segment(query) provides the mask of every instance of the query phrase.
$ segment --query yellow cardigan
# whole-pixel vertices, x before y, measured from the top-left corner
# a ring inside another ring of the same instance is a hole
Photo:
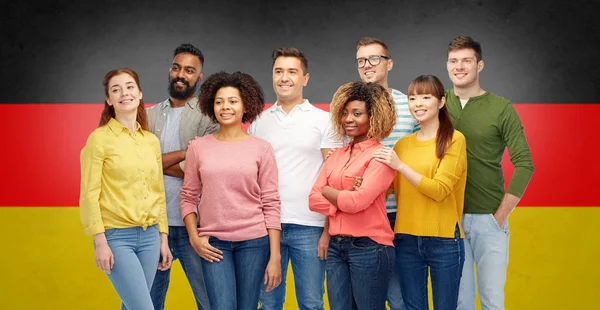
[[[423,141],[418,141],[415,133],[403,138],[396,143],[394,150],[401,161],[423,176],[421,182],[415,187],[401,174],[397,173],[392,185],[397,195],[397,216],[394,232],[419,236],[424,236],[454,238],[455,227],[458,223],[461,237],[465,237],[460,223],[463,213],[467,166],[466,151],[466,141],[463,134],[455,130],[452,138],[452,142],[441,160],[436,155],[436,138]]]

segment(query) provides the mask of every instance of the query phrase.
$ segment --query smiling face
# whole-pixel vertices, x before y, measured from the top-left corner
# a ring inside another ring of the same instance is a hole
[[[387,87],[387,80],[388,72],[393,68],[393,59],[380,58],[380,64],[374,65],[367,61],[363,67],[358,69],[359,76],[362,81],[368,83],[376,83],[385,87]],[[371,45],[362,46],[357,50],[356,59],[364,58],[368,58],[372,56],[389,56],[388,54],[382,46],[378,44],[369,44]]]
[[[105,98],[108,105],[113,106],[115,111],[115,115],[135,113],[136,112],[142,98],[142,93],[137,84],[132,76],[126,73],[122,73],[111,78],[108,83],[108,96]]]
[[[431,94],[414,94],[408,96],[409,109],[414,118],[421,123],[425,123],[434,119],[438,119],[438,115],[440,110],[445,104],[445,99],[443,96],[440,100]]]
[[[366,105],[364,101],[354,100],[347,103],[344,108],[341,115],[341,121],[344,128],[345,132],[349,137],[353,138],[354,142],[357,143],[367,140],[367,136],[369,129],[369,117]]]
[[[302,93],[303,89],[307,84],[309,77],[308,73],[304,72],[301,60],[296,57],[289,57],[281,56],[276,59],[273,66],[273,87],[279,101],[302,101]]]
[[[478,75],[484,67],[483,60],[477,61],[475,50],[468,48],[455,50],[448,52],[447,70],[454,87],[462,88],[466,88],[471,86],[478,85]]]
[[[214,113],[220,125],[224,127],[229,126],[236,126],[241,125],[245,109],[239,90],[234,87],[226,86],[228,87],[223,87],[218,90],[215,96],[214,106]]]
[[[193,96],[197,87],[197,83],[203,78],[202,65],[198,56],[188,53],[181,53],[176,55],[169,71],[169,93],[172,98],[179,99],[186,99]]]

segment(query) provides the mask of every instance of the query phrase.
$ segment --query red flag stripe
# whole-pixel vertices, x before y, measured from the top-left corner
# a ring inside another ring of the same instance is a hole
[[[90,132],[97,126],[102,104],[0,104],[1,121],[0,127],[5,136],[4,150],[0,156],[2,163],[0,170],[3,188],[0,197],[0,206],[77,206],[79,193],[79,154]],[[526,206],[600,206],[600,197],[594,188],[600,172],[600,166],[596,164],[596,142],[595,116],[600,114],[600,104],[515,104],[523,122],[532,151],[535,169],[534,176],[520,204]],[[503,164],[507,181],[512,173],[512,167],[506,155]],[[317,104],[321,109],[328,110],[329,104]]]

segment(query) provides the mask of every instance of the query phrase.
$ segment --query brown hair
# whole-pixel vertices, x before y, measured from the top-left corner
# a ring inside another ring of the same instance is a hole
[[[140,92],[142,91],[137,73],[131,69],[127,68],[123,68],[119,69],[116,69],[109,72],[104,76],[103,83],[105,93],[105,97],[108,97],[108,84],[112,78],[118,75],[123,74],[127,74],[131,76],[134,80]],[[143,99],[140,99],[140,103],[137,109],[136,121],[138,122],[143,130],[149,130],[146,111],[144,107]],[[104,106],[99,123],[99,127],[104,125],[108,123],[110,119],[115,117],[115,112],[113,106],[110,105],[109,106],[105,98]]]
[[[264,107],[264,95],[262,89],[256,80],[252,76],[238,71],[231,74],[224,72],[215,73],[208,77],[205,82],[201,85],[198,101],[198,106],[203,113],[211,118],[214,122],[218,122],[214,110],[214,105],[215,97],[219,89],[226,87],[232,87],[238,89],[245,111],[241,122],[246,123],[254,121],[260,114]]]
[[[396,122],[396,118],[395,103],[392,97],[386,89],[380,85],[375,83],[354,82],[350,82],[339,87],[333,97],[330,107],[330,111],[332,126],[337,136],[343,138],[346,134],[342,122],[342,113],[347,103],[356,100],[365,102],[365,104],[369,118],[369,129],[367,134],[367,138],[374,138],[378,140],[386,138],[392,131]]]
[[[368,37],[364,37],[357,42],[356,47],[357,52],[359,48],[365,46],[376,44],[380,45],[384,50],[386,54],[385,56],[391,57],[389,50],[386,44],[382,41],[376,38]]]
[[[302,52],[299,49],[291,47],[293,48],[279,48],[275,49],[272,53],[272,58],[273,62],[272,67],[273,67],[277,58],[282,57],[292,57],[296,58],[300,60],[302,64],[303,75],[306,75],[308,72],[308,62],[306,58]]]
[[[429,94],[441,101],[445,97],[444,87],[440,80],[436,76],[430,75],[421,75],[411,82],[408,88],[408,96],[411,96],[421,94]],[[454,131],[454,128],[445,104],[439,111],[438,117],[439,121],[439,126],[436,137],[436,156],[441,159],[451,144]]]
[[[482,58],[482,51],[481,46],[479,42],[475,41],[469,36],[459,36],[452,40],[449,44],[448,48],[448,52],[464,49],[472,49],[475,53],[476,59],[478,63]]]

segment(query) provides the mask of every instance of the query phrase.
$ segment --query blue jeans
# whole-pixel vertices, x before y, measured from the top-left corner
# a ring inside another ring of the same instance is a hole
[[[173,256],[173,263],[178,258],[190,285],[196,301],[198,310],[209,310],[209,303],[203,278],[201,263],[202,259],[190,244],[188,232],[184,226],[169,226],[169,234],[168,239],[169,247]],[[169,286],[171,269],[164,271],[157,270],[157,272],[150,292],[155,310],[160,310],[164,309],[164,305],[167,292]]]
[[[399,278],[397,271],[397,268],[394,267],[390,279],[387,296],[387,300],[390,310],[404,310],[406,309],[404,304]],[[395,210],[394,212],[388,212],[387,214],[390,222],[391,228],[393,231],[395,227],[396,217],[397,214]],[[395,260],[393,263],[395,267]]]
[[[112,283],[122,301],[121,309],[126,310],[147,310],[153,308],[152,301],[150,295],[150,288],[156,273],[160,255],[160,239],[157,225],[153,225],[144,230],[140,227],[122,228],[109,229],[105,231],[105,235],[114,257],[114,265],[108,277]]]
[[[389,282],[393,267],[394,257],[395,256],[393,247],[379,244],[367,237],[332,236],[330,243],[326,265],[327,279],[327,291],[331,310],[386,310],[385,305]]]
[[[394,241],[396,252],[396,265],[400,279],[400,283],[406,309],[413,310],[424,310],[429,309],[428,298],[428,268],[431,275],[434,310],[456,310],[461,276],[464,262],[464,243],[457,224],[454,238],[428,237],[423,237],[406,234],[397,234]]]
[[[482,310],[497,310],[504,309],[504,288],[506,281],[506,274],[508,263],[509,228],[507,220],[501,229],[492,214],[464,214],[462,223],[465,234],[465,262],[463,270],[457,310],[475,310],[475,304],[476,284],[474,270],[474,265],[476,265],[478,278],[477,282]]]
[[[223,252],[223,260],[211,263],[203,259],[202,264],[204,279],[211,309],[226,310],[257,310],[260,291],[263,284],[265,270],[270,257],[270,252],[268,235],[260,238],[237,242],[225,241],[210,236],[209,243]]]
[[[286,289],[286,277],[290,259],[292,265],[297,303],[300,310],[324,310],[324,302],[323,298],[324,292],[325,269],[326,261],[318,259],[317,252],[318,242],[323,232],[323,227],[308,226],[293,224],[282,224],[281,239],[281,258],[282,280],[281,284],[276,288],[269,292],[265,291],[266,285],[261,289],[260,298],[260,309],[269,310],[282,310],[285,301]]]

